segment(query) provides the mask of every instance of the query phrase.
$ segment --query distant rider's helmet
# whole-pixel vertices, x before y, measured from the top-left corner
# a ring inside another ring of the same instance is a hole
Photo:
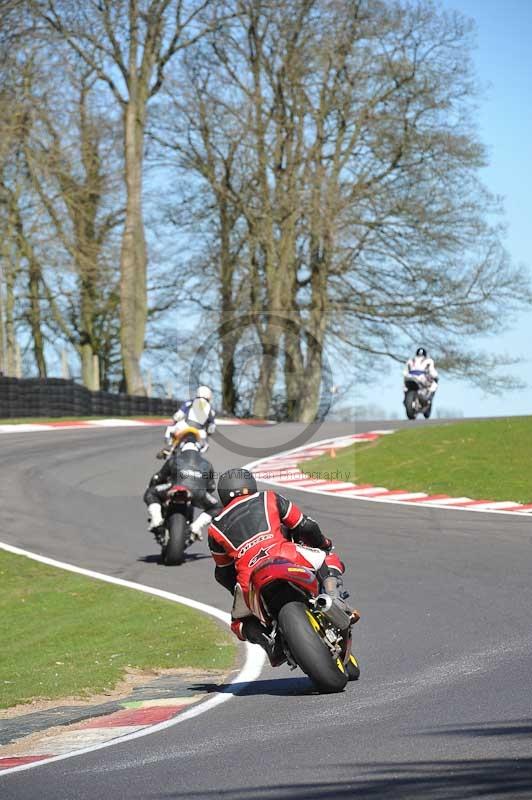
[[[235,498],[253,494],[257,492],[257,484],[255,478],[252,473],[245,469],[241,468],[235,468],[226,471],[220,476],[217,488],[221,503],[225,506]]]
[[[196,398],[201,398],[207,400],[209,403],[212,402],[212,391],[209,387],[202,385],[197,388],[196,393]]]
[[[425,348],[421,347],[419,347],[416,351],[416,356],[419,357],[427,357],[427,351]]]

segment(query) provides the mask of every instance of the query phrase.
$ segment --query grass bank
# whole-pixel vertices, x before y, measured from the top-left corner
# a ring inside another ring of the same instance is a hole
[[[127,668],[138,669],[174,668],[229,669],[236,661],[236,648],[231,635],[223,626],[207,616],[185,606],[47,566],[0,550],[0,708],[6,708],[35,699],[57,699],[73,696],[82,698],[112,690],[124,676]]]
[[[327,473],[339,470],[350,475],[339,479],[399,489],[498,501],[512,500],[522,503],[532,503],[532,417],[511,417],[498,419],[460,422],[435,426],[419,426],[404,429],[371,443],[361,443],[337,452],[337,457],[323,456],[299,465],[304,472]]]

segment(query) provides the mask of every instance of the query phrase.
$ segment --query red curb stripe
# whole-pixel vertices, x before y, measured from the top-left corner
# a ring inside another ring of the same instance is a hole
[[[409,494],[413,493],[406,490],[385,490],[387,491],[377,493],[372,495],[372,497],[379,497]],[[409,502],[408,500],[404,502]]]
[[[12,757],[4,758],[0,758],[0,770],[18,766],[32,763],[54,757],[50,753],[45,755],[29,756]]]
[[[528,510],[532,509],[532,504],[524,504],[522,505],[516,505],[515,507],[511,507],[503,510],[507,511],[512,511]]]
[[[73,421],[52,422],[42,423],[52,428],[59,428],[82,427],[87,427],[88,423],[84,420],[71,420]]]
[[[157,706],[145,708],[119,711],[112,714],[95,718],[78,728],[82,729],[116,727],[120,727],[130,725],[150,725],[165,721],[175,716],[178,712],[187,707],[187,703],[182,705],[166,706]]]
[[[149,425],[169,425],[169,420],[172,418],[170,417],[162,418],[138,417],[130,420],[133,421],[142,422]],[[118,419],[128,419],[126,418],[122,418],[118,417]],[[100,420],[94,420],[95,422]]]
[[[434,495],[430,495],[421,498],[417,498],[407,501],[413,503],[422,503],[430,501],[440,500],[447,499],[451,496],[444,494],[438,494]]]
[[[301,483],[304,482],[308,483],[310,485],[318,485],[318,483],[329,483],[329,481],[318,481],[310,478],[302,473],[300,476],[293,478],[286,478],[280,474],[277,478],[277,480],[282,480],[283,484]]]
[[[370,488],[372,488],[373,484],[354,484],[350,487],[346,487],[334,488],[327,490],[330,493],[338,493]]]
[[[479,505],[489,504],[494,503],[499,501],[489,500],[478,500],[472,499],[468,501],[460,501],[454,504],[452,503],[446,503],[447,506],[456,505],[463,507],[469,507]]]

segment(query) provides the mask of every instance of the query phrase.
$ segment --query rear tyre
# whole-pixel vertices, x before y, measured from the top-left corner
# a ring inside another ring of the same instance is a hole
[[[432,403],[428,403],[430,404],[424,409],[423,414],[424,418],[427,419],[430,417],[432,409]]]
[[[298,601],[292,601],[283,606],[278,615],[278,623],[291,654],[299,666],[311,679],[320,691],[326,693],[341,692],[349,679],[341,659],[334,660],[329,649],[311,622],[312,616],[305,605]]]
[[[416,418],[416,414],[416,407],[415,409],[416,401],[416,390],[408,390],[405,397],[405,405],[407,418],[411,420]]]
[[[166,520],[166,524],[168,532],[168,541],[163,551],[163,563],[168,566],[177,565],[183,563],[186,546],[186,537],[187,525],[185,517],[180,514],[173,514]]]
[[[346,670],[348,677],[348,681],[355,681],[359,679],[360,675],[360,667],[358,661],[353,654],[350,654],[349,658],[344,666]]]

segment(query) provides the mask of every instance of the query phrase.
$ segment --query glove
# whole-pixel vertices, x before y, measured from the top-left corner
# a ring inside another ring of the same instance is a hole
[[[334,549],[332,541],[328,537],[324,537],[324,541],[320,549],[324,550],[327,553],[329,553]]]

